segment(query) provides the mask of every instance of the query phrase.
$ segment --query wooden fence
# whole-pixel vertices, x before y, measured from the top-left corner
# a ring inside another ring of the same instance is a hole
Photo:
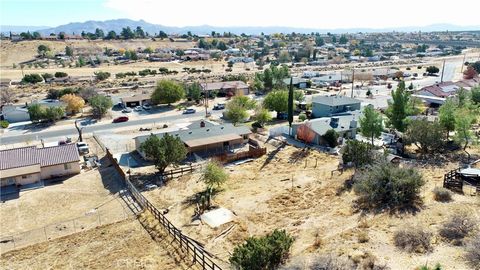
[[[167,233],[173,237],[175,241],[179,243],[181,249],[185,251],[188,254],[192,256],[194,263],[198,263],[203,269],[214,270],[222,270],[213,260],[211,254],[209,253],[200,245],[194,240],[185,235],[177,228],[152,204],[139,192],[126,176],[125,174],[107,148],[106,153],[107,158],[112,162],[113,166],[117,169],[121,176],[122,180],[126,186],[127,190],[130,191],[135,201],[144,209],[148,209],[165,229]]]
[[[444,176],[444,178],[443,187],[459,193],[463,193],[463,180],[458,176],[460,169],[458,168],[447,172]]]
[[[266,148],[264,147],[258,147],[251,145],[249,145],[249,150],[232,154],[226,154],[226,153],[219,155],[215,156],[215,157],[219,162],[226,163],[232,162],[248,158],[257,158],[262,156],[266,154]]]

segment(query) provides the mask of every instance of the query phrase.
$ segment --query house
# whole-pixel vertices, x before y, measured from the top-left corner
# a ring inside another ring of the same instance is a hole
[[[26,121],[30,121],[30,116],[28,112],[28,108],[25,106],[19,105],[21,106],[13,105],[4,105],[2,108],[1,115],[1,119],[4,120],[8,121],[10,123],[22,122]]]
[[[52,178],[80,173],[80,158],[76,144],[66,144],[52,147],[38,148],[33,146],[3,150],[0,151],[0,180],[1,186],[16,185],[25,185]]]
[[[302,123],[297,123],[292,125],[292,136],[299,140],[319,145],[325,145],[327,144],[323,137],[327,131],[333,129],[339,134],[339,138],[350,139],[355,139],[357,132],[359,119],[362,114],[359,110],[347,114],[328,117],[323,117],[306,121]]]
[[[416,95],[431,96],[441,98],[446,98],[455,94],[458,89],[459,91],[460,87],[456,83],[450,82],[442,82],[444,83],[440,83],[429,86],[424,87],[417,91]]]
[[[308,88],[307,87],[307,80],[303,78],[298,78],[294,77],[293,79],[292,77],[292,85],[297,88],[302,89]],[[287,78],[283,80],[283,81],[285,85],[290,85],[290,78]]]
[[[331,116],[337,114],[353,111],[360,110],[361,105],[361,101],[350,97],[344,96],[334,95],[336,96],[314,96],[312,99],[312,114],[314,118],[317,118]]]
[[[139,95],[135,95],[121,98],[121,103],[126,107],[131,107],[142,106],[142,105],[150,103],[151,99],[151,95],[149,94],[137,94]]]
[[[196,126],[190,126],[186,129],[156,134],[155,135],[161,138],[166,134],[180,138],[187,148],[189,154],[195,154],[222,153],[226,151],[230,151],[247,143],[251,132],[246,126],[233,126],[232,124],[214,125],[206,125],[202,122]],[[134,138],[137,152],[144,158],[146,158],[145,154],[140,149],[140,145],[147,140],[150,135],[145,135]]]
[[[201,86],[204,92],[205,91],[217,91],[220,96],[225,96],[244,95],[248,95],[249,93],[249,86],[245,83],[242,81],[228,81],[226,82],[222,82],[202,83]]]

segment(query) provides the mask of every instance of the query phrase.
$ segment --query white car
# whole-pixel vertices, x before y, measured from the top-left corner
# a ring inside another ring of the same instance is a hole
[[[144,110],[150,110],[152,108],[151,105],[147,104],[145,104],[142,106]]]
[[[122,110],[123,113],[128,113],[132,112],[132,109],[128,107]]]
[[[83,142],[77,142],[77,147],[80,154],[88,154],[89,152],[89,148],[87,143]]]
[[[137,106],[134,108],[135,109],[133,110],[138,112],[143,110],[141,106]]]

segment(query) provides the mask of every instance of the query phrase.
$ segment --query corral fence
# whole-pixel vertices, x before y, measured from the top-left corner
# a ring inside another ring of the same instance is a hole
[[[265,147],[260,147],[257,143],[257,145],[250,143],[249,144],[249,149],[248,151],[244,151],[231,154],[229,153],[224,153],[220,155],[215,156],[215,157],[219,162],[226,163],[232,162],[248,158],[257,158],[262,156],[266,154],[266,150],[267,151]]]
[[[149,210],[163,227],[168,234],[173,237],[174,241],[178,242],[180,248],[193,257],[193,263],[198,263],[203,269],[214,270],[222,270],[212,259],[212,255],[205,250],[199,243],[185,235],[166,218],[161,211],[160,211],[144,197],[130,181],[107,148],[106,151],[106,155],[113,165],[118,171],[122,177],[121,177],[127,189],[132,195],[135,201],[144,209]]]
[[[464,193],[463,189],[465,181],[468,185],[475,187],[476,193],[478,195],[480,195],[480,181],[479,177],[471,177],[465,176],[461,173],[460,172],[461,168],[457,168],[448,172],[444,175],[444,178],[443,187],[451,190],[458,193],[463,194],[465,194]]]
[[[92,135],[94,139],[105,153],[106,149],[106,148],[102,140],[99,138],[97,133],[93,132]]]
[[[0,236],[0,249],[3,253],[12,250],[43,242],[92,229],[106,224],[110,224],[124,220],[132,216],[132,212],[124,210],[120,212],[103,211],[99,211],[88,213],[84,216],[79,217],[72,219],[54,223],[35,229],[14,234],[6,236]]]

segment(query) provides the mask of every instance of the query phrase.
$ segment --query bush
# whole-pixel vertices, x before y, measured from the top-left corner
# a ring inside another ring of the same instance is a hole
[[[420,267],[418,267],[415,269],[422,270],[442,270],[442,266],[438,263],[432,268],[428,267],[430,266],[424,265]]]
[[[5,120],[1,120],[0,123],[0,127],[3,128],[8,128],[9,124],[9,122]]]
[[[283,270],[333,270],[356,269],[355,263],[351,260],[346,257],[340,257],[329,254],[322,254],[310,259],[302,257],[298,257],[293,260],[286,265],[278,269]]]
[[[446,240],[451,242],[456,245],[461,245],[464,238],[470,234],[475,230],[476,225],[473,219],[469,218],[466,213],[457,213],[450,217],[450,218],[447,222],[443,224],[442,228],[439,230],[439,234]]]
[[[38,74],[26,74],[22,79],[22,83],[30,83],[34,84],[40,82],[44,81],[43,80],[42,76],[41,76]]]
[[[356,140],[347,140],[345,147],[341,149],[342,156],[342,160],[344,164],[352,163],[356,167],[361,167],[372,163],[375,160],[371,145],[368,143]]]
[[[334,147],[338,145],[338,139],[339,135],[338,134],[334,129],[329,129],[323,136],[323,137],[329,147]]]
[[[366,208],[389,208],[392,210],[399,208],[408,208],[415,207],[419,199],[420,190],[425,182],[417,170],[410,168],[403,168],[397,167],[385,160],[381,160],[358,175],[355,180],[354,189],[355,193],[359,195],[358,204]]]
[[[408,252],[421,253],[425,253],[432,250],[431,243],[432,234],[426,231],[422,228],[416,227],[408,227],[397,231],[394,234],[394,242],[395,246],[403,250]]]
[[[57,78],[61,78],[69,76],[68,75],[67,73],[63,72],[57,72],[53,75]]]
[[[299,113],[298,119],[303,122],[303,120],[304,122],[307,118],[306,114],[302,113],[300,115]]]
[[[238,269],[258,270],[269,269],[274,269],[286,260],[288,256],[290,247],[295,239],[287,234],[285,230],[274,230],[273,232],[262,237],[249,237],[244,244],[236,247],[235,248],[232,255],[229,260],[234,267]]]
[[[97,80],[101,81],[105,80],[109,78],[111,74],[109,72],[105,72],[99,71],[98,72],[94,72],[94,76],[95,75]]]
[[[474,267],[478,267],[480,264],[480,234],[479,234],[471,240],[467,246],[466,251],[466,260]]]
[[[448,202],[452,200],[451,193],[448,189],[441,187],[435,187],[432,192],[433,192],[435,201],[444,202]]]

